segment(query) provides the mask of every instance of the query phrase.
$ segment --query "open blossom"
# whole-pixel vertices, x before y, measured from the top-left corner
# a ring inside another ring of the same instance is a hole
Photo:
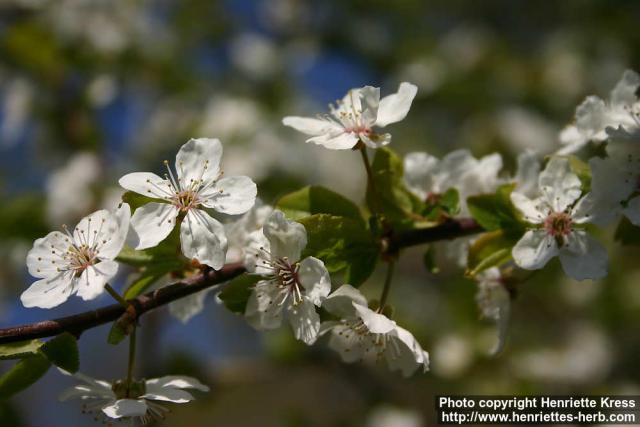
[[[629,132],[640,128],[638,117],[640,113],[640,102],[635,94],[640,84],[640,75],[631,70],[627,70],[611,92],[608,100],[605,101],[596,96],[589,96],[577,107],[575,115],[575,123],[566,127],[560,134],[560,142],[564,147],[558,151],[558,154],[568,154],[578,151],[590,141],[601,142],[608,138],[607,127],[616,128],[620,127]]]
[[[110,382],[94,379],[80,373],[72,374],[80,383],[64,391],[59,397],[62,402],[71,399],[79,399],[85,402],[83,406],[83,412],[90,413],[97,415],[102,414],[111,419],[138,419],[144,424],[153,420],[161,420],[169,410],[159,402],[184,403],[194,400],[193,394],[185,390],[192,389],[206,392],[210,389],[195,378],[184,376],[169,376],[139,381],[133,381],[129,388],[125,381]],[[72,375],[62,370],[63,375]]]
[[[267,220],[262,231],[254,232],[250,245],[252,251],[247,250],[245,261],[248,272],[264,275],[265,279],[258,281],[248,301],[245,313],[248,322],[257,329],[274,329],[281,326],[283,315],[287,317],[294,331],[295,337],[310,345],[316,341],[320,327],[320,318],[315,308],[320,306],[331,290],[330,276],[321,260],[310,256],[300,261],[302,251],[308,242],[305,227],[297,222],[287,220],[282,212],[275,210]]]
[[[476,295],[476,300],[482,317],[496,322],[498,333],[498,338],[496,344],[491,351],[491,354],[496,354],[500,352],[504,346],[506,338],[509,321],[511,304],[511,297],[509,292],[505,285],[503,277],[500,269],[496,267],[492,267],[476,275],[475,278],[477,282],[478,288]]]
[[[533,270],[542,268],[553,256],[558,256],[566,274],[578,280],[603,278],[607,272],[607,253],[603,246],[589,235],[583,227],[589,222],[593,211],[593,199],[589,196],[581,197],[581,181],[570,169],[567,158],[553,157],[539,177],[540,197],[533,200],[517,192],[511,193],[511,201],[534,227],[526,232],[513,248],[512,254],[517,265],[525,269]]]
[[[609,128],[610,139],[606,148],[608,156],[605,158],[595,157],[589,160],[592,175],[591,186],[591,192],[596,211],[595,222],[601,225],[606,225],[617,219],[622,215],[626,216],[634,225],[640,226],[640,180],[640,128],[630,133],[621,128],[614,130]]]
[[[207,213],[204,209],[209,208],[221,213],[232,215],[242,214],[250,209],[254,204],[257,192],[255,183],[249,178],[244,176],[222,177],[220,162],[222,154],[222,145],[218,139],[192,139],[182,146],[176,156],[175,175],[165,161],[169,173],[162,178],[152,173],[144,172],[131,173],[124,176],[119,180],[120,185],[124,188],[149,197],[158,198],[159,202],[151,202],[137,209],[131,219],[131,224],[139,239],[136,249],[142,249],[155,246],[170,234],[176,224],[180,222],[180,236],[182,252],[188,258],[193,258],[218,270],[224,265],[227,242],[223,225]]]
[[[368,308],[366,299],[356,288],[345,284],[332,293],[323,303],[323,307],[329,312],[337,316],[340,320],[323,322],[320,334],[331,333],[329,346],[340,354],[343,361],[350,363],[358,361],[377,362],[384,359],[391,370],[400,370],[404,376],[410,376],[421,367],[424,373],[429,369],[429,355],[421,347],[412,334],[381,313]]]
[[[427,202],[435,202],[440,195],[453,187],[459,191],[462,214],[468,214],[465,201],[468,196],[479,194],[493,192],[501,182],[498,176],[503,164],[501,156],[496,153],[476,159],[468,150],[461,149],[452,152],[440,159],[423,152],[414,152],[407,155],[404,160],[404,178],[408,188],[417,196]]]
[[[458,191],[460,203],[460,214],[464,216],[469,215],[466,200],[469,196],[493,192],[502,182],[498,176],[503,164],[501,156],[496,153],[477,159],[467,150],[462,149],[454,151],[439,159],[427,153],[421,152],[414,152],[407,155],[404,160],[404,180],[409,190],[428,204],[436,203],[443,193],[454,188]],[[443,253],[446,259],[455,261],[458,265],[462,266],[466,265],[468,248],[471,238],[461,238],[448,242],[441,242],[444,249]]]
[[[67,227],[63,226],[65,233],[55,231],[42,238],[36,240],[33,247],[27,255],[27,265],[30,275],[40,279],[32,284],[20,297],[24,307],[52,308],[66,301],[72,294],[76,294],[84,300],[94,299],[102,293],[105,285],[118,272],[118,263],[114,260],[124,245],[129,227],[130,211],[129,205],[123,203],[114,214],[104,209],[97,211],[82,219],[71,233]]]
[[[264,224],[273,211],[273,207],[267,204],[263,204],[261,200],[257,199],[255,204],[251,209],[238,219],[225,224],[225,229],[228,241],[228,250],[226,256],[226,262],[235,262],[242,261],[245,256],[245,251],[250,241],[250,236],[255,232],[261,230]]]
[[[360,141],[373,149],[389,144],[392,136],[388,133],[382,134],[377,133],[375,128],[383,128],[388,125],[402,120],[406,117],[417,91],[417,87],[410,83],[404,82],[399,85],[398,92],[380,99],[380,92],[379,88],[367,86],[350,90],[341,101],[337,101],[337,106],[330,105],[330,115],[320,116],[316,118],[290,116],[283,118],[283,124],[311,136],[306,142],[321,145],[329,149],[352,149]]]

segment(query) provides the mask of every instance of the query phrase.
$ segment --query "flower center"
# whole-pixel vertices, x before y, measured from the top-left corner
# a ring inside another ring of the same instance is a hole
[[[545,229],[548,234],[554,237],[563,237],[571,233],[573,229],[573,221],[571,217],[568,213],[562,212],[553,212],[545,219],[544,226]]]
[[[99,251],[84,244],[79,246],[71,245],[64,256],[62,257],[68,261],[68,268],[73,271],[75,276],[79,277],[85,269],[99,262],[98,257]]]
[[[303,289],[300,283],[298,272],[299,272],[299,263],[290,263],[287,257],[279,258],[272,262],[274,269],[274,278],[277,283],[278,288],[286,292],[282,302],[279,304],[282,304],[291,296],[294,305],[300,304],[303,299]]]
[[[173,204],[180,209],[181,212],[186,212],[192,208],[196,207],[200,204],[198,195],[196,191],[190,190],[186,190],[180,191],[174,194],[171,199]]]
[[[356,347],[360,347],[363,352],[363,358],[369,358],[373,357],[377,362],[382,359],[387,348],[388,338],[386,334],[378,334],[370,332],[367,327],[361,319],[353,320],[342,320],[344,327],[339,330],[338,335],[343,338],[346,342],[351,344],[343,351],[349,353]]]

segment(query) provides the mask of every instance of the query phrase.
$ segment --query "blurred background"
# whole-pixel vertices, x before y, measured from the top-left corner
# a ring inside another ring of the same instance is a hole
[[[306,184],[320,184],[362,201],[364,177],[358,153],[331,151],[303,143],[305,137],[281,126],[282,116],[319,113],[353,86],[380,85],[383,95],[394,92],[402,80],[419,85],[418,95],[407,119],[393,126],[393,148],[402,154],[418,150],[440,155],[465,146],[479,156],[499,150],[505,157],[506,170],[513,172],[514,156],[529,147],[544,155],[556,150],[558,131],[572,119],[576,105],[589,93],[605,97],[626,68],[638,68],[640,2],[569,0],[559,2],[375,0],[302,1],[298,0],[131,0],[0,0],[0,327],[70,314],[111,303],[108,295],[86,304],[75,298],[53,310],[25,309],[17,297],[30,282],[24,260],[33,240],[96,209],[117,206],[121,193],[116,181],[124,172],[159,169],[191,137],[217,137],[223,140],[225,173],[250,175],[258,184],[260,197],[267,203]],[[573,394],[640,393],[640,292],[637,248],[610,245],[611,276],[600,282],[576,282],[563,277],[556,262],[517,289],[506,349],[496,357],[488,356],[495,337],[495,325],[480,318],[475,300],[476,286],[454,265],[442,264],[440,274],[429,274],[422,262],[424,247],[405,252],[389,300],[396,308],[396,321],[413,332],[431,356],[431,372],[406,380],[381,368],[342,364],[323,339],[311,349],[293,340],[289,329],[260,335],[209,297],[204,311],[184,325],[161,310],[143,317],[138,375],[193,374],[212,388],[191,405],[176,405],[164,425],[416,427],[433,424],[435,394]],[[96,426],[76,402],[58,403],[57,395],[73,382],[52,369],[41,382],[0,406],[1,426]],[[81,371],[97,378],[114,379],[126,375],[126,347],[106,344],[107,326],[87,331],[81,339]],[[369,297],[379,295],[380,271],[361,288]]]

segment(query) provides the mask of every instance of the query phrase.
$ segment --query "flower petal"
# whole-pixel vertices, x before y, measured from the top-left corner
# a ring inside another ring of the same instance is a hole
[[[403,81],[400,85],[397,93],[385,97],[381,99],[379,104],[376,125],[380,127],[403,120],[406,117],[417,92],[417,86]]]
[[[171,387],[181,389],[196,389],[200,391],[207,392],[209,391],[209,387],[201,382],[195,378],[189,376],[173,375],[169,375],[158,378],[146,380],[146,384],[149,385],[150,384],[162,387]]]
[[[340,133],[334,132],[325,134],[311,138],[306,141],[308,143],[312,143],[317,145],[321,145],[328,149],[340,150],[345,149],[351,149],[360,141],[356,134],[344,131],[344,129],[340,129]]]
[[[630,200],[627,206],[623,212],[626,217],[636,226],[640,226],[640,196],[636,196]]]
[[[308,135],[315,136],[323,135],[331,133],[342,132],[343,128],[335,122],[329,120],[292,116],[283,117],[282,123],[286,126],[291,127],[298,131]]]
[[[353,305],[360,318],[367,327],[370,332],[376,334],[383,334],[388,333],[393,330],[396,326],[395,322],[391,320],[383,314],[379,314],[365,306],[353,303]]]
[[[523,269],[533,270],[542,268],[550,259],[558,254],[558,247],[553,237],[549,235],[543,230],[529,230],[524,235],[516,244],[513,248],[512,253],[515,263]]]
[[[71,238],[60,232],[54,231],[41,238],[35,240],[33,247],[28,253],[26,260],[29,273],[33,276],[39,278],[45,278],[59,275],[58,267],[59,269],[64,261],[61,256],[68,250],[71,244]]]
[[[364,349],[359,334],[352,329],[345,325],[339,324],[333,328],[328,344],[330,348],[336,351],[340,354],[342,360],[347,363],[352,363],[363,359],[364,353]]]
[[[194,182],[200,182],[207,183],[214,180],[218,177],[220,170],[220,163],[222,156],[223,150],[221,142],[217,139],[205,138],[199,138],[195,139],[191,139],[181,147],[176,157],[175,167],[181,187],[186,188]]]
[[[281,326],[282,319],[282,313],[283,305],[279,304],[282,298],[281,293],[276,285],[268,281],[262,281],[257,283],[249,298],[245,311],[245,316],[248,323],[257,330],[264,330],[275,329]]]
[[[130,173],[120,178],[119,185],[126,189],[148,197],[166,199],[170,197],[174,192],[171,187],[169,181],[166,180],[153,173],[145,172],[137,172],[133,173]]]
[[[81,297],[84,300],[90,300],[94,299],[101,294],[104,290],[105,283],[115,276],[118,270],[118,262],[110,260],[106,260],[86,268],[77,280],[77,295]]]
[[[359,290],[348,284],[345,284],[341,286],[327,297],[322,304],[322,307],[331,313],[341,318],[345,319],[357,317],[354,305],[367,306],[367,299],[361,294]]]
[[[610,97],[612,106],[616,108],[623,109],[628,106],[630,106],[637,102],[637,95],[636,97],[637,90],[640,85],[640,75],[631,70],[626,70],[623,75],[620,81],[619,81],[611,92]]]
[[[549,162],[539,178],[539,187],[547,202],[552,208],[554,212],[561,212],[568,208],[572,203],[576,201],[581,194],[581,183],[578,177],[571,171],[568,159],[559,157],[553,157]]]
[[[513,191],[510,196],[513,205],[523,214],[525,220],[531,223],[538,224],[543,223],[549,213],[549,209],[546,207],[541,199],[532,200],[522,194]]]
[[[207,289],[174,301],[169,304],[169,311],[171,315],[179,320],[184,324],[185,324],[193,317],[203,311],[205,300],[209,292],[213,290],[213,288]]]
[[[219,212],[231,215],[238,215],[246,212],[254,206],[257,193],[257,189],[256,185],[249,177],[243,176],[234,176],[220,179],[212,187],[201,194],[204,199],[202,205],[212,208]]]
[[[147,405],[142,399],[138,400],[130,399],[120,399],[109,405],[102,408],[103,413],[109,417],[116,419],[126,417],[140,417],[145,415],[147,411]]]
[[[200,263],[208,265],[214,269],[220,269],[224,264],[227,245],[227,241],[223,225],[204,211],[197,209],[191,209],[187,214],[183,221],[180,231],[181,245],[183,254],[188,258],[196,258]]]
[[[390,370],[395,371],[400,371],[404,377],[410,377],[422,364],[424,373],[429,369],[429,360],[428,355],[421,347],[410,332],[405,329],[397,326],[396,328],[389,336],[389,340],[393,341],[388,343],[384,352],[385,357]]]
[[[270,244],[270,252],[273,258],[288,258],[289,262],[293,263],[300,259],[302,251],[307,243],[307,234],[303,225],[294,221],[290,221],[286,219],[284,213],[278,210],[274,210],[267,220],[263,228],[263,232]]]
[[[173,205],[166,203],[159,203],[153,202],[142,206],[137,209],[131,218],[131,226],[137,236],[137,244],[135,249],[144,249],[156,246],[170,234],[175,225],[175,220],[179,212],[178,208]]]
[[[129,230],[131,215],[130,206],[126,203],[122,203],[111,216],[115,225],[115,227],[111,229],[103,228],[100,238],[107,243],[99,244],[99,255],[101,259],[113,259],[118,255],[125,243]]]
[[[166,401],[177,403],[185,403],[194,400],[194,397],[189,392],[176,388],[151,384],[147,381],[146,386],[145,394],[140,397],[151,400]]]
[[[288,315],[289,321],[293,329],[296,339],[303,341],[305,344],[310,345],[316,341],[320,328],[320,318],[315,309],[315,305],[309,300],[303,298],[302,302],[298,304],[290,304],[288,311]]]
[[[439,170],[439,159],[426,153],[420,152],[413,152],[406,155],[404,159],[404,179],[409,189],[421,199],[425,200],[430,193],[440,191],[435,189],[435,175]]]
[[[538,195],[538,182],[540,171],[540,163],[538,154],[531,150],[527,150],[517,156],[517,172],[514,181],[516,184],[516,191],[529,197],[534,197]]]
[[[606,276],[608,262],[606,249],[596,240],[583,230],[577,230],[567,236],[567,243],[560,251],[559,257],[564,271],[568,275],[576,280],[595,279],[599,279]]]
[[[249,273],[253,273],[261,275],[269,275],[273,273],[272,267],[270,266],[271,256],[270,244],[262,230],[251,232],[248,237],[245,251],[244,262],[245,267]]]
[[[21,294],[20,298],[23,305],[28,308],[32,307],[47,308],[51,308],[57,306],[66,301],[73,292],[73,288],[72,279],[70,274],[63,274],[61,273],[57,276],[39,280],[35,282],[25,291]]]
[[[331,282],[329,274],[323,262],[315,257],[306,257],[300,264],[298,275],[300,283],[304,289],[305,297],[317,306],[321,305],[323,300],[327,297],[331,289]]]

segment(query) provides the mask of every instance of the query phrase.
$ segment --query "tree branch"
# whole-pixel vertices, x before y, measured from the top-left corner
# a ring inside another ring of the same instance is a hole
[[[31,339],[47,337],[57,335],[63,332],[68,332],[78,336],[84,331],[115,320],[124,314],[126,309],[121,304],[114,304],[99,309],[56,319],[43,321],[15,327],[0,329],[0,344],[15,342]],[[209,268],[182,281],[142,295],[129,301],[135,309],[135,316],[139,317],[149,311],[189,295],[229,280],[245,272],[244,266],[240,263],[226,264],[221,270],[217,271]]]
[[[63,332],[68,332],[78,336],[84,331],[116,320],[128,311],[120,304],[114,304],[99,309],[51,320],[47,320],[14,327],[0,329],[0,344],[3,344],[58,335]],[[128,301],[135,311],[133,315],[137,318],[147,312],[197,292],[230,280],[246,271],[241,263],[226,264],[221,270],[216,271],[209,268],[182,281],[145,294]],[[406,230],[391,235],[388,239],[388,253],[394,253],[404,248],[421,244],[444,240],[448,240],[483,232],[482,227],[471,218],[449,220],[435,227],[416,230]]]
[[[387,253],[395,253],[403,248],[445,240],[450,240],[483,232],[484,230],[473,218],[460,218],[458,219],[450,219],[435,227],[419,229],[399,231],[389,236]]]

